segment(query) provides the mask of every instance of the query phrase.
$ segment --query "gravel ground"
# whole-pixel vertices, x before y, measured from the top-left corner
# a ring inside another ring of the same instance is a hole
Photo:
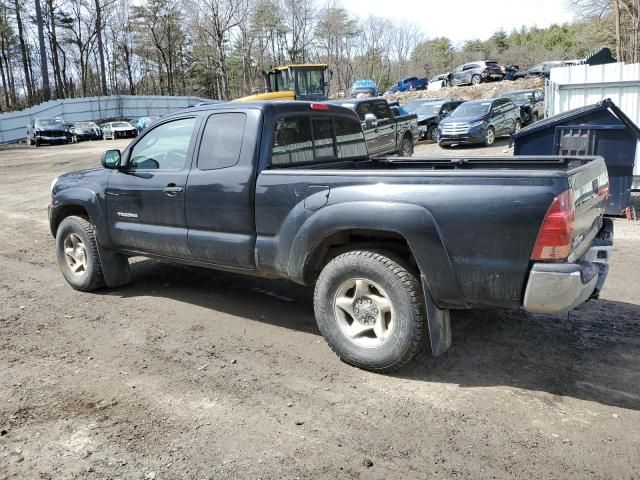
[[[50,179],[61,173],[98,164],[100,150],[123,141],[0,151],[0,169],[5,186],[0,196],[0,478],[33,479],[217,479],[348,478],[357,479],[474,478],[599,479],[640,478],[640,300],[637,272],[640,268],[640,224],[616,220],[616,239],[609,279],[601,300],[586,304],[568,316],[541,316],[488,310],[455,312],[452,316],[453,349],[435,361],[426,352],[394,375],[376,375],[341,364],[319,335],[312,315],[312,291],[286,282],[264,280],[144,260],[135,263],[130,286],[88,294],[72,291],[58,271],[46,216]],[[463,149],[476,155],[487,149]],[[418,152],[433,150],[434,146],[420,146]]]
[[[415,146],[414,153],[415,156],[443,156],[447,157],[470,156],[500,156],[513,155],[513,149],[508,147],[508,138],[498,138],[492,147],[487,147],[480,145],[458,145],[447,148],[440,147],[436,142],[426,141],[421,141]]]

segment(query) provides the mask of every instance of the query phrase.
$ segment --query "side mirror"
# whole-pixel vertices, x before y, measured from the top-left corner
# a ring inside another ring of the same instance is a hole
[[[369,127],[373,127],[377,126],[377,118],[374,114],[370,113],[366,113],[365,116],[364,121],[366,126]]]
[[[116,149],[112,149],[104,152],[101,158],[101,163],[103,168],[110,169],[116,169],[120,165],[121,159],[121,154],[120,150]]]

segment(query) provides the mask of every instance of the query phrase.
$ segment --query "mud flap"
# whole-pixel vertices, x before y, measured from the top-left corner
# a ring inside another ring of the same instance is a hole
[[[435,305],[428,289],[424,275],[420,275],[422,283],[425,300],[432,356],[437,357],[449,350],[452,340],[451,336],[450,313],[448,309],[444,310],[440,309]]]
[[[111,250],[104,248],[97,241],[98,250],[105,283],[108,287],[113,288],[127,284],[130,280],[130,271],[128,258]]]

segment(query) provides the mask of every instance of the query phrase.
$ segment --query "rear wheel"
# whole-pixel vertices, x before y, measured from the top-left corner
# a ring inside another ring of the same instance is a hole
[[[82,291],[92,291],[104,285],[104,279],[93,227],[89,221],[84,218],[76,216],[71,216],[64,219],[59,225],[56,236],[56,253],[59,266],[64,277],[73,288]]]
[[[474,85],[478,85],[481,83],[481,79],[480,75],[473,75],[471,79],[471,84]]]
[[[399,368],[411,360],[423,345],[426,335],[426,315],[420,282],[411,271],[390,253],[382,251],[355,250],[338,256],[327,264],[317,280],[314,296],[314,307],[318,326],[328,344],[343,361],[357,367],[375,371],[391,371]]]
[[[413,153],[413,143],[409,137],[407,136],[406,136],[402,139],[399,152],[402,157],[411,157]]]
[[[488,127],[487,130],[485,137],[485,146],[492,146],[495,142],[495,131],[493,127]]]

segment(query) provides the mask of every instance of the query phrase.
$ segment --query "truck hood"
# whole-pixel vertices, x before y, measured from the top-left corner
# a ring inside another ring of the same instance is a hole
[[[36,131],[42,131],[53,132],[66,133],[66,129],[64,126],[60,126],[56,125],[57,126],[35,126],[34,129]]]
[[[437,116],[433,115],[418,115],[417,118],[418,124],[421,124],[429,122],[428,121],[437,119]]]
[[[107,178],[111,171],[100,167],[94,167],[64,174],[58,177],[53,189],[54,194],[60,191],[68,188],[94,185],[103,181]]]

